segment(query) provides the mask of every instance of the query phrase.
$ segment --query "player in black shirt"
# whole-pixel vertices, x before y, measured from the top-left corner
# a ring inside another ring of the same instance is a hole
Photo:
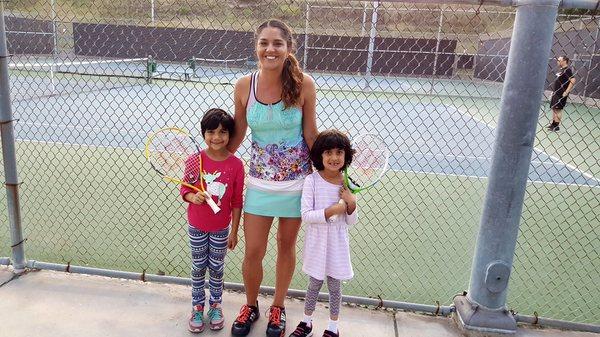
[[[549,124],[547,128],[551,131],[557,131],[561,128],[559,126],[562,116],[562,111],[566,103],[569,94],[573,88],[575,81],[572,70],[569,66],[570,62],[569,58],[565,56],[561,56],[557,58],[557,64],[560,68],[560,71],[556,73],[556,78],[554,82],[552,90],[553,90],[550,105],[553,112],[553,119],[551,124]]]

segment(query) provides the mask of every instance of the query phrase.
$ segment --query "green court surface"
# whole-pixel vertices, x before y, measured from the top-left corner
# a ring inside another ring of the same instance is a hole
[[[23,229],[26,237],[25,250],[28,259],[130,271],[154,273],[188,277],[189,261],[186,235],[185,210],[175,187],[161,181],[147,165],[140,150],[29,142],[17,142]],[[450,304],[453,295],[468,288],[471,263],[487,179],[397,171],[390,171],[378,191],[369,192],[360,198],[360,222],[351,231],[352,256],[356,277],[344,285],[344,294],[429,304]],[[600,188],[537,183],[528,185],[508,304],[521,314],[532,314],[535,310],[540,316],[591,323],[600,321],[597,313],[586,310],[600,303],[600,285],[589,271],[596,270],[600,256],[599,227],[592,223],[600,198]],[[225,279],[229,282],[241,282],[241,261],[244,247],[242,238],[240,245],[228,255]],[[274,236],[265,261],[265,285],[274,285]],[[8,230],[0,231],[0,256],[10,256]],[[298,266],[291,288],[305,289],[307,281]],[[570,290],[586,296],[569,296],[566,303],[557,303],[557,295]],[[6,208],[0,214],[3,223],[7,224]],[[300,261],[302,242],[301,238],[298,247]],[[2,205],[6,205],[4,193]]]
[[[48,78],[33,72],[13,72],[15,115],[30,123],[17,124],[23,140],[38,137],[41,141],[17,141],[21,205],[27,259],[111,269],[188,277],[190,260],[187,245],[185,208],[174,186],[164,183],[148,166],[140,149],[129,149],[140,144],[144,129],[162,123],[176,123],[198,119],[193,111],[203,111],[211,104],[229,105],[233,88],[230,78],[203,83],[155,79],[150,85],[144,79],[104,78],[56,73],[58,95],[48,96],[31,85],[17,85],[33,79],[48,90]],[[344,284],[344,294],[427,304],[450,304],[454,295],[468,288],[471,265],[487,181],[484,174],[448,174],[424,170],[432,162],[440,172],[463,155],[456,167],[483,168],[489,155],[480,145],[488,146],[497,122],[500,106],[499,99],[470,96],[468,92],[497,94],[497,85],[441,81],[427,89],[430,82],[425,79],[400,81],[400,91],[360,91],[350,77],[340,86],[323,84],[318,91],[319,127],[346,127],[335,122],[355,118],[356,122],[384,127],[396,123],[404,127],[390,129],[389,138],[393,143],[396,163],[404,163],[402,155],[413,150],[405,142],[431,142],[423,152],[435,155],[399,168],[392,169],[376,190],[360,196],[360,222],[350,231],[355,278]],[[600,301],[600,287],[593,272],[599,269],[600,236],[596,210],[600,208],[600,188],[581,184],[558,183],[543,179],[528,183],[509,292],[508,306],[523,314],[588,323],[600,323],[600,316],[595,308]],[[549,134],[543,127],[548,121],[547,102],[543,102],[535,142],[536,152],[553,157],[552,166],[560,165],[567,176],[586,175],[600,178],[600,142],[600,108],[570,103],[566,108],[562,132]],[[242,236],[239,247],[228,254],[225,281],[242,283],[241,264],[244,247]],[[3,208],[0,215],[6,230],[0,230],[0,256],[10,256],[5,194],[1,194]],[[264,285],[274,286],[275,226],[265,265]],[[111,144],[128,138],[126,145],[69,145],[60,137],[53,143],[47,142],[53,136],[75,137],[79,134],[83,139]],[[301,270],[302,232],[298,244],[298,266],[291,288],[305,289],[307,281]],[[472,136],[476,146],[463,148],[458,156],[446,144],[462,144],[464,136]],[[458,121],[428,138],[430,128],[442,118]],[[116,118],[108,121],[112,130],[94,129],[107,116]],[[147,121],[136,128],[124,124],[135,119]],[[43,123],[76,126],[61,129]],[[69,115],[63,118],[66,107],[87,107],[67,111]],[[107,113],[94,105],[99,99]],[[163,107],[176,107],[166,115]],[[374,124],[372,119],[389,118]]]
[[[560,132],[548,132],[545,128],[552,116],[548,108],[548,101],[543,101],[541,107],[534,146],[538,149],[597,178],[600,177],[600,161],[598,157],[600,150],[600,127],[600,107],[586,105],[579,103],[569,103],[565,108]],[[390,102],[432,104],[454,107],[459,111],[486,125],[491,128],[496,128],[500,111],[500,100],[496,98],[487,98],[477,97],[476,90],[474,96],[433,96],[410,93],[373,93],[341,92],[324,90],[322,95],[336,99],[357,99],[373,97]]]

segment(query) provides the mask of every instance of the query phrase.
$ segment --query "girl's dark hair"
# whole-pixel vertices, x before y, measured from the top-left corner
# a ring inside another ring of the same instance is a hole
[[[293,53],[296,51],[296,42],[293,36],[292,30],[285,22],[275,19],[271,19],[259,25],[255,32],[255,44],[256,44],[259,36],[263,29],[270,27],[279,29],[284,40],[285,40],[290,53],[284,63],[284,67],[281,76],[283,87],[282,99],[285,108],[297,105],[299,102],[303,79],[303,73],[297,60]]]
[[[229,136],[232,137],[234,133],[234,121],[233,117],[223,110],[218,108],[213,108],[206,111],[201,121],[201,131],[203,138],[206,131],[211,130],[217,129],[220,125],[229,132]]]
[[[317,170],[323,170],[324,168],[322,155],[324,151],[334,149],[343,149],[345,154],[344,165],[340,170],[344,170],[347,166],[351,164],[355,150],[351,148],[351,143],[348,137],[338,130],[331,129],[320,132],[315,141],[310,151],[310,159]]]

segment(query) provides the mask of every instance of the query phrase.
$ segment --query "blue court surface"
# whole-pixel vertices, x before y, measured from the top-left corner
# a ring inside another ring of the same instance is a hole
[[[105,77],[59,74],[33,77],[22,74],[13,75],[11,79],[14,116],[20,120],[15,126],[17,139],[35,141],[109,147],[142,148],[146,135],[153,129],[170,125],[187,127],[194,133],[199,134],[199,120],[203,111],[216,106],[232,110],[232,84],[241,73],[226,70],[195,70],[196,79],[206,75],[209,82],[171,81],[187,70],[184,66],[162,66],[152,82],[148,84],[145,78],[132,76],[144,71],[145,62],[137,62],[117,71],[124,74],[131,70],[132,77]],[[361,95],[319,95],[317,108],[319,129],[335,127],[355,135],[361,132],[378,132],[385,138],[392,153],[391,166],[392,170],[484,178],[489,174],[495,133],[493,128],[450,105],[419,103],[417,94],[409,101],[397,101],[367,90]],[[599,187],[599,179],[536,149],[533,154],[528,180],[535,182]],[[428,87],[426,80],[384,80],[373,78],[372,82],[381,90],[414,91],[435,91],[435,85]],[[317,84],[329,90],[359,89],[365,82],[350,76],[317,76]],[[115,66],[109,63],[106,69],[89,64],[93,72],[108,74]],[[498,86],[484,85],[490,89],[490,94],[497,95]],[[242,156],[246,156],[249,145],[247,140],[242,146]],[[68,65],[62,72],[70,72]]]

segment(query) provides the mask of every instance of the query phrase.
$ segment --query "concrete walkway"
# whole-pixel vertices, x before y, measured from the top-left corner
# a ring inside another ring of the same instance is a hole
[[[52,337],[73,336],[100,337],[113,336],[117,337],[142,336],[194,336],[186,330],[190,307],[190,287],[176,285],[152,283],[49,271],[31,271],[15,279],[7,267],[0,267],[0,337]],[[365,309],[346,305],[342,309],[340,328],[340,335],[346,337],[394,337],[399,336],[422,337],[463,337],[450,318],[436,317],[412,313]],[[225,292],[223,305],[226,318],[226,328],[217,332],[208,330],[197,336],[230,336],[229,327],[241,305],[246,301],[242,293]],[[516,336],[539,337],[598,337],[600,334],[533,328],[525,326],[520,328]],[[288,334],[292,332],[303,313],[303,300],[289,299],[286,304],[288,323]],[[315,337],[320,337],[327,323],[328,311],[325,303],[319,303],[315,315]],[[250,337],[265,336],[267,318],[263,315],[254,326]],[[259,302],[262,315],[270,305],[270,298],[261,295]]]

